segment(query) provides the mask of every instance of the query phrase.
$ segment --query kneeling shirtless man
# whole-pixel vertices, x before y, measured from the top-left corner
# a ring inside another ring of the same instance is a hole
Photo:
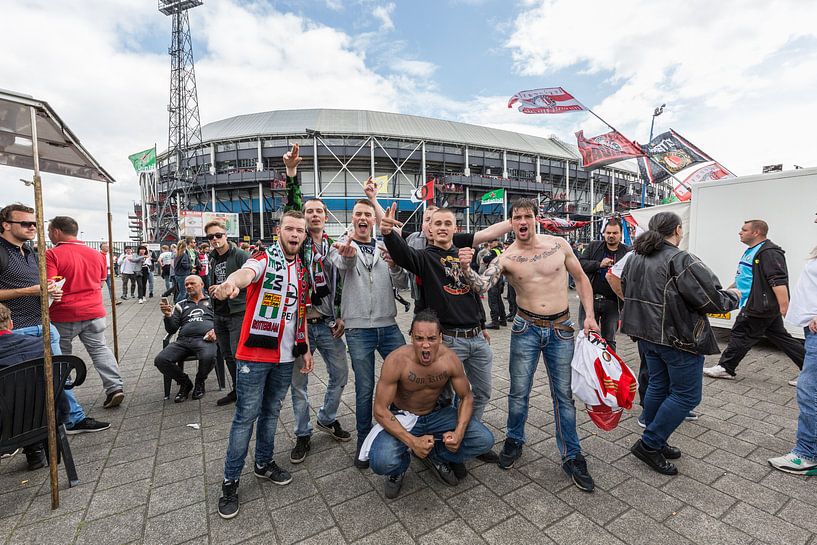
[[[425,310],[414,316],[410,332],[411,344],[395,349],[384,361],[377,387],[374,403],[374,415],[379,426],[372,430],[361,448],[361,459],[369,458],[370,466],[375,473],[386,476],[385,491],[386,498],[395,498],[399,493],[404,475],[410,464],[409,449],[428,466],[436,477],[446,484],[454,486],[466,476],[465,461],[487,451],[494,445],[493,434],[481,423],[472,417],[473,395],[462,364],[453,351],[443,345],[440,323],[433,311]],[[441,393],[449,381],[460,400],[458,408],[437,403]]]
[[[520,199],[513,203],[510,214],[515,241],[504,253],[494,260],[480,277],[468,266],[461,268],[476,291],[482,293],[504,275],[516,291],[518,311],[512,325],[509,362],[510,380],[508,404],[507,437],[499,457],[499,467],[508,470],[521,455],[525,437],[524,430],[528,414],[529,398],[540,354],[544,356],[554,410],[556,443],[562,459],[562,468],[578,488],[587,492],[593,492],[594,483],[582,453],[576,426],[576,414],[571,385],[571,364],[574,348],[574,329],[568,306],[568,273],[572,274],[586,316],[583,326],[585,332],[598,329],[594,314],[592,287],[572,249],[564,239],[535,233],[537,206],[532,200]],[[459,250],[460,263],[470,263],[474,249],[468,248]]]

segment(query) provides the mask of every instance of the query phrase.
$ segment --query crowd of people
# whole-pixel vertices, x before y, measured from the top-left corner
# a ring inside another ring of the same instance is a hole
[[[790,453],[768,460],[773,467],[794,474],[817,474],[817,250],[812,254],[790,301],[785,255],[767,236],[770,228],[761,220],[746,221],[739,236],[749,248],[740,261],[735,283],[725,289],[701,260],[678,247],[684,231],[679,216],[669,212],[656,213],[631,249],[621,242],[622,227],[614,218],[607,223],[600,241],[591,242],[579,255],[564,238],[537,233],[537,203],[523,198],[512,203],[508,220],[473,233],[461,233],[453,210],[426,206],[420,232],[404,231],[394,204],[385,210],[377,200],[377,186],[369,179],[364,198],[354,204],[349,232],[334,240],[325,230],[329,210],[320,198],[302,198],[296,170],[301,160],[297,145],[284,155],[289,205],[281,217],[277,240],[250,252],[229,241],[225,225],[217,220],[205,225],[206,245],[184,240],[161,251],[154,263],[165,282],[159,306],[167,333],[178,336],[154,358],[159,372],[179,386],[174,402],[201,398],[218,350],[225,361],[233,388],[217,405],[235,404],[225,459],[219,516],[229,519],[239,514],[239,482],[255,426],[254,475],[281,486],[294,478],[272,458],[283,399],[291,393],[296,440],[288,460],[298,465],[308,456],[314,427],[338,441],[356,440],[354,466],[384,476],[385,497],[397,498],[413,454],[443,483],[455,487],[467,474],[466,462],[474,457],[507,470],[523,455],[535,371],[543,360],[553,406],[555,443],[564,473],[581,491],[594,492],[595,484],[579,437],[570,378],[576,330],[598,331],[614,351],[617,333],[632,337],[638,343],[642,435],[631,447],[632,454],[658,473],[675,476],[682,451],[670,443],[673,432],[686,420],[697,419],[704,377],[733,378],[737,363],[764,333],[802,369],[796,383],[800,411],[796,444]],[[104,343],[104,312],[100,291],[108,273],[102,255],[76,240],[76,221],[57,217],[50,223],[49,278],[66,280],[49,284],[58,350],[70,352],[72,339],[79,335],[103,380],[107,407],[117,406],[124,396],[116,362]],[[0,327],[15,333],[0,337],[0,346],[18,333],[40,336],[36,261],[25,243],[33,238],[31,209],[15,205],[2,211],[2,246],[11,257],[0,280],[0,300],[8,305],[8,319],[0,306]],[[494,436],[482,419],[492,395],[493,357],[490,330],[510,326],[508,412],[505,439],[497,454]],[[153,296],[153,259],[142,245],[120,256],[124,299],[138,291],[139,302]],[[732,338],[718,365],[704,370],[704,356],[720,352],[706,313],[723,313],[740,309]],[[329,380],[313,426],[310,416],[309,378],[317,349]],[[344,429],[337,417],[350,363],[355,381],[355,431]],[[91,432],[108,426],[86,416],[70,395],[66,429]],[[411,288],[415,316],[404,334],[396,322],[398,290]],[[572,277],[581,306],[576,322],[571,315],[568,277]],[[192,380],[177,363],[195,355],[199,366]],[[783,319],[805,331],[805,346],[787,334]],[[510,314],[494,307],[506,283],[509,289]],[[487,292],[491,309],[489,322],[480,296]],[[512,233],[513,242],[503,248],[498,241]],[[378,380],[374,352],[383,358]]]

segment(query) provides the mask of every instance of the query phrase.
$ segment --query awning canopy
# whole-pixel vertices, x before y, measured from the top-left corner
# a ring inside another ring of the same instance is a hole
[[[35,99],[29,96],[0,89],[0,164],[30,170],[34,169],[31,119],[30,108],[34,108],[36,113],[36,128],[40,171],[44,172],[105,182],[113,183],[114,179],[99,164],[82,145],[76,137],[54,111],[47,102]]]

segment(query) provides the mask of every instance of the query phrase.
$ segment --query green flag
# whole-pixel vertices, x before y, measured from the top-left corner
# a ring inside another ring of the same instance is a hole
[[[156,168],[156,148],[155,147],[133,154],[128,157],[130,161],[131,161],[136,172],[140,172],[152,170]]]
[[[505,192],[504,189],[497,189],[488,192],[483,195],[481,199],[481,205],[496,204],[502,204],[504,201]]]

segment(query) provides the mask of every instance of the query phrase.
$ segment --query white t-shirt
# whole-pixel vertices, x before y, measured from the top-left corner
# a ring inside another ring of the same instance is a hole
[[[279,337],[279,363],[288,363],[294,361],[293,351],[295,344],[297,324],[298,302],[298,279],[295,259],[287,264],[286,270],[278,271],[278,276],[285,280],[287,285],[286,296],[282,302],[283,324],[284,328]],[[251,258],[246,261],[242,267],[254,271],[253,283],[259,282],[267,270],[267,260],[266,256],[260,259]],[[258,295],[255,290],[247,290],[247,312],[254,313]],[[252,350],[264,350],[262,349],[248,349]]]
[[[159,258],[158,258],[161,266],[166,266],[172,264],[174,260],[174,256],[172,252],[167,251],[160,254]]]
[[[633,250],[631,250],[628,252],[608,270],[609,274],[610,274],[619,279],[621,279],[625,264],[633,253]]]
[[[799,278],[791,299],[788,311],[785,320],[789,324],[800,327],[806,327],[813,318],[817,317],[817,259],[813,259],[808,261],[802,273]]]

